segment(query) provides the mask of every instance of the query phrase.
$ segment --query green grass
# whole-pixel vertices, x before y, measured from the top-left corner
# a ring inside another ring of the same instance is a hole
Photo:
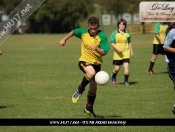
[[[70,38],[65,47],[59,47],[59,40],[66,34],[58,35],[59,34],[51,35],[47,34],[43,35],[34,34],[30,35],[11,35],[0,47],[3,53],[0,57],[0,90],[1,94],[0,99],[0,118],[86,118],[86,115],[82,112],[86,102],[86,96],[88,89],[88,85],[86,90],[77,104],[73,104],[70,99],[77,88],[84,74],[79,70],[78,63],[78,59],[80,56],[80,40],[74,37]],[[167,65],[164,60],[164,56],[159,55],[154,68],[155,75],[151,76],[147,74],[147,71],[152,53],[152,44],[153,34],[146,34],[144,35],[132,35],[132,41],[134,53],[134,57],[131,58],[130,69],[130,74],[129,81],[133,84],[129,87],[125,87],[123,84],[123,66],[121,69],[117,77],[117,85],[114,86],[109,83],[105,86],[99,86],[96,101],[94,106],[94,110],[97,115],[104,116],[104,118],[175,118],[175,117],[171,112],[175,99],[173,85],[167,74]],[[13,132],[34,131],[38,132],[49,131],[53,132],[60,131],[72,132],[83,131],[93,131],[97,132],[104,131],[111,131],[138,132],[142,131],[161,132],[167,131],[170,132],[174,131],[174,127],[160,126],[148,127],[106,126],[98,126],[90,127],[86,126],[72,127],[56,126],[49,127],[43,126],[39,127],[29,126],[24,127],[10,126],[6,126],[0,127],[0,131],[5,132]],[[108,54],[103,58],[104,62],[101,69],[104,70],[111,74],[113,67],[112,63],[113,49],[111,48]]]

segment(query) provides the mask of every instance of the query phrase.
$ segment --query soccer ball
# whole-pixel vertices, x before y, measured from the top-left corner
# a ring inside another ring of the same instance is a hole
[[[103,71],[99,71],[95,76],[95,80],[97,84],[102,85],[106,85],[108,83],[109,79],[109,74],[107,72]]]

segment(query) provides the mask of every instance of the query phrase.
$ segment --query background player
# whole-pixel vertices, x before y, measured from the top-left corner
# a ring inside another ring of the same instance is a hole
[[[133,54],[133,51],[131,41],[131,36],[128,30],[126,30],[127,23],[126,20],[122,19],[120,19],[117,23],[117,30],[113,31],[111,35],[110,40],[111,45],[114,49],[113,61],[113,65],[115,65],[114,70],[113,68],[112,79],[112,84],[116,85],[116,78],[117,74],[120,69],[120,67],[123,63],[124,69],[124,82],[125,86],[129,86],[130,85],[128,81],[129,75],[129,71],[130,55],[132,58]]]
[[[169,25],[168,23],[162,22],[157,22],[154,27],[154,32],[155,36],[154,34],[153,45],[153,54],[151,58],[149,67],[148,72],[149,75],[153,75],[154,73],[153,68],[156,60],[158,56],[158,54],[160,54],[164,55],[164,50],[163,48],[164,40],[166,36],[166,32]]]

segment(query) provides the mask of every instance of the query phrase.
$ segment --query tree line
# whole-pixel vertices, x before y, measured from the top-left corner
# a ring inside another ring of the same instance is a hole
[[[95,8],[94,5],[98,6],[102,11],[107,13],[112,12],[116,15],[116,17],[120,14],[127,12],[131,13],[135,13],[139,12],[139,3],[143,0],[132,0],[128,1],[118,0],[45,0],[41,6],[27,19],[27,21],[30,27],[30,32],[33,33],[61,33],[68,32],[73,29],[79,26],[79,22],[87,18],[89,14],[94,12]],[[14,0],[10,1],[6,0],[0,0],[0,11],[4,11],[7,15],[11,13],[22,1],[23,0]],[[164,1],[172,1],[170,0],[161,0]]]

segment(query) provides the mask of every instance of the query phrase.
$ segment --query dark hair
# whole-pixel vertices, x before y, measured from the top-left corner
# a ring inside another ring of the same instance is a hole
[[[95,17],[90,17],[88,20],[88,24],[93,25],[91,26],[98,25],[99,25],[99,18]]]
[[[117,28],[119,28],[119,24],[123,22],[123,26],[124,24],[126,29],[127,23],[125,19],[119,19],[117,23]]]
[[[175,28],[175,22],[173,23],[168,27],[167,32],[168,33],[171,29]]]

